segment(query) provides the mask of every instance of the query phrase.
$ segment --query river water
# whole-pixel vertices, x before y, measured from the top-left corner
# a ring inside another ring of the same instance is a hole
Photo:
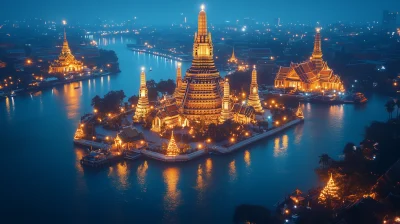
[[[84,153],[83,149],[73,146],[72,139],[80,118],[85,113],[91,111],[90,100],[96,95],[103,95],[111,90],[124,90],[126,95],[130,96],[138,93],[140,66],[152,67],[153,71],[147,73],[147,78],[157,80],[175,78],[176,62],[150,55],[136,53],[128,50],[125,45],[127,41],[122,38],[102,38],[98,42],[102,48],[115,50],[119,58],[122,73],[80,82],[81,89],[73,89],[79,83],[73,83],[29,95],[0,100],[0,129],[2,168],[1,177],[1,200],[3,204],[1,211],[3,220],[67,223],[96,222],[171,223],[231,223],[235,207],[241,204],[255,204],[272,208],[275,203],[289,193],[298,188],[304,191],[319,184],[314,170],[318,165],[318,156],[325,152],[334,158],[338,158],[345,144],[350,141],[357,143],[362,139],[363,130],[368,123],[374,120],[387,120],[387,114],[383,106],[387,98],[376,95],[369,96],[369,102],[365,105],[338,105],[334,106],[303,104],[305,122],[267,139],[228,155],[218,156],[214,155],[179,164],[168,164],[148,159],[142,159],[120,163],[100,170],[84,169],[79,162]],[[189,67],[191,63],[183,63],[183,72]]]

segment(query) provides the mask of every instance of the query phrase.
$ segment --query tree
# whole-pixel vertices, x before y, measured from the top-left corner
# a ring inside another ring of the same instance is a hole
[[[392,100],[389,100],[385,105],[387,113],[388,111],[389,116],[389,120],[392,119],[392,114],[394,110],[395,105],[396,105],[394,101]]]
[[[399,119],[399,114],[400,104],[400,100],[398,99],[397,98],[395,103],[397,108],[397,114],[396,118]]]
[[[123,90],[119,90],[121,91],[111,91],[109,92],[102,98],[97,95],[92,99],[92,103],[91,104],[98,112],[102,113],[119,112],[122,102],[125,97]]]
[[[328,154],[324,154],[326,153],[322,154],[322,155],[318,157],[320,158],[319,163],[322,167],[322,169],[323,169],[327,168],[331,160],[331,159]]]
[[[139,97],[136,95],[131,96],[128,100],[128,102],[132,105],[136,105],[138,102]]]

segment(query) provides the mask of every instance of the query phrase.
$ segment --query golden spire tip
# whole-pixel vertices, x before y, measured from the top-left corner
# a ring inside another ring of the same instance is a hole
[[[204,11],[205,7],[205,5],[203,3],[201,6],[201,11]]]

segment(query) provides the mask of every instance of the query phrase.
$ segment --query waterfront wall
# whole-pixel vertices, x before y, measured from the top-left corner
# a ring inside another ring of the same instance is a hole
[[[163,154],[158,153],[147,150],[141,150],[141,153],[146,156],[151,158],[154,159],[166,162],[183,162],[191,160],[206,154],[205,150],[199,150],[195,152],[188,154],[173,156],[167,156]]]
[[[260,134],[255,135],[249,138],[231,146],[230,147],[214,146],[211,148],[223,154],[232,152],[245,146],[275,134],[284,130],[288,128],[304,121],[303,119],[297,119],[292,121],[291,121],[281,126],[268,131]]]

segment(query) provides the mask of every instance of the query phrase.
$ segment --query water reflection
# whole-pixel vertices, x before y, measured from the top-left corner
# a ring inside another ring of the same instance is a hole
[[[179,179],[179,169],[175,168],[170,167],[170,168],[165,169],[163,173],[164,181],[166,185],[167,189],[164,198],[164,209],[167,211],[172,211],[176,210],[176,209],[181,202],[180,197],[180,190],[177,188]]]
[[[203,170],[201,164],[198,165],[197,173],[197,177],[196,184],[197,182],[196,189],[200,191],[204,190],[205,185],[203,175]]]
[[[145,162],[139,166],[137,170],[137,178],[138,182],[141,187],[141,191],[144,192],[146,192],[147,188],[146,187],[146,178],[145,180],[147,173],[148,165],[147,161],[143,161]]]
[[[83,157],[85,153],[84,152],[82,149],[76,149],[75,152],[76,157],[76,161],[75,166],[79,173],[82,174],[83,174],[83,168],[81,163],[80,165],[80,161]]]
[[[250,168],[251,162],[250,154],[249,150],[245,150],[244,155],[244,160],[246,164],[247,169],[249,166]]]
[[[211,177],[212,167],[213,166],[211,158],[208,158],[206,161],[206,172],[207,178],[210,178]]]
[[[79,116],[79,111],[78,111],[80,103],[80,90],[75,89],[73,84],[67,84],[69,85],[64,85],[64,98],[67,105],[66,104],[67,115],[69,119],[71,119],[77,116]]]
[[[229,170],[230,180],[231,182],[236,180],[237,176],[236,169],[235,160],[234,160],[230,162],[229,165]]]
[[[287,151],[289,139],[288,135],[284,135],[280,138],[281,137],[276,137],[274,140],[274,157],[278,157],[285,156],[287,155]],[[282,141],[282,144],[279,143]]]
[[[121,189],[125,189],[129,188],[128,175],[129,171],[127,166],[126,163],[119,163],[116,168],[118,177],[119,179],[119,187],[123,188]]]

